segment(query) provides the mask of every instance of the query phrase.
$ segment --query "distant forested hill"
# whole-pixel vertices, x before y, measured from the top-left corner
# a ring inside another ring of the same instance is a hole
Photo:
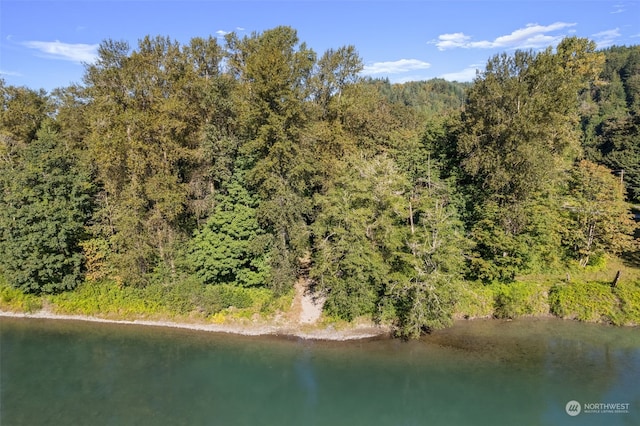
[[[414,108],[422,114],[426,116],[448,112],[448,111],[459,110],[463,107],[465,100],[465,93],[471,85],[471,83],[450,82],[442,79],[434,79],[426,81],[412,81],[400,84],[392,84],[387,80],[371,80],[370,82],[378,87],[380,91],[390,102],[400,104]]]

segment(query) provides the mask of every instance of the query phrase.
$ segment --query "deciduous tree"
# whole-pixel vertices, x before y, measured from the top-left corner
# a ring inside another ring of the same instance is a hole
[[[632,248],[635,244],[632,235],[636,225],[633,221],[624,197],[623,187],[619,179],[612,175],[611,171],[605,167],[583,160],[572,169],[568,195],[565,207],[567,211],[568,219],[565,226],[565,241],[573,257],[577,258],[581,266],[586,266],[594,255],[601,255],[605,253],[618,253]]]
[[[31,293],[51,293],[74,288],[83,278],[83,267],[84,259],[80,244],[86,236],[86,226],[91,213],[91,199],[92,187],[88,176],[78,167],[77,159],[53,130],[46,123],[38,132],[35,140],[18,152],[14,163],[0,163],[0,252],[0,270],[12,286]]]

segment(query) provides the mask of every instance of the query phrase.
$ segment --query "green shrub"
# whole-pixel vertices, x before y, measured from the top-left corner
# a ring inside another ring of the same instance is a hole
[[[285,311],[289,310],[293,302],[295,290],[291,289],[283,294],[277,296],[271,289],[262,289],[257,288],[252,289],[254,301],[254,306],[259,304],[260,308],[260,313],[266,315],[273,314],[279,311]]]
[[[187,279],[167,284],[159,281],[145,287],[143,291],[147,299],[153,300],[164,308],[173,315],[186,315],[196,310],[201,301],[204,291],[204,286],[193,279]]]
[[[113,281],[93,282],[85,282],[74,291],[48,297],[56,313],[109,316],[120,318],[129,318],[154,316],[181,317],[194,314],[207,317],[231,307],[251,313],[261,312],[273,304],[277,304],[280,298],[274,299],[272,291],[264,288],[245,288],[232,285],[203,285],[193,277],[168,284],[157,281],[142,288],[122,286]]]
[[[253,299],[251,296],[251,291],[245,288],[229,285],[222,284],[220,285],[210,285],[205,287],[199,306],[204,314],[208,316],[219,312],[226,308],[233,307],[239,309],[247,308],[253,306]]]
[[[546,314],[550,311],[547,304],[546,287],[540,284],[517,282],[507,284],[503,283],[495,284],[491,286],[494,294],[494,316],[498,318],[515,318],[526,315],[535,315]]]
[[[42,309],[42,298],[32,294],[26,294],[19,290],[8,285],[3,278],[0,278],[0,309],[3,310],[18,312],[33,312]]]
[[[479,282],[458,282],[454,284],[454,290],[457,296],[454,311],[455,317],[474,318],[478,318],[492,316],[494,311],[493,300],[493,292],[490,286],[486,286]]]
[[[147,298],[142,289],[132,287],[120,286],[111,280],[102,282],[84,282],[75,291],[62,293],[49,298],[56,312],[60,313],[90,315],[115,315],[119,317],[129,317],[142,315],[157,314],[162,311],[160,302]]]
[[[549,300],[551,312],[558,317],[564,318],[577,319],[581,321],[591,321],[595,322],[600,321],[612,322],[618,324],[620,320],[617,306],[618,302],[608,283],[590,282],[585,283],[580,282],[556,284],[550,289]]]
[[[625,282],[619,282],[612,292],[617,296],[620,301],[620,309],[621,311],[619,320],[621,324],[640,325],[640,282],[629,283]]]

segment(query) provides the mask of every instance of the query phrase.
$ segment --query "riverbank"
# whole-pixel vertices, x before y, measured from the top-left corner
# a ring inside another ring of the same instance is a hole
[[[86,283],[76,291],[54,295],[27,295],[6,286],[0,286],[0,316],[22,318],[34,318],[52,320],[65,320],[177,328],[201,331],[251,336],[274,335],[316,340],[341,341],[363,339],[391,334],[391,327],[377,325],[371,320],[363,319],[350,323],[341,320],[324,318],[323,313],[324,297],[312,292],[305,280],[299,280],[289,294],[274,299],[269,291],[264,289],[252,290],[228,288],[229,292],[224,293],[226,300],[210,312],[198,310],[196,305],[183,303],[185,309],[179,309],[180,305],[170,303],[171,299],[186,302],[192,297],[193,293],[177,298],[171,294],[141,293],[138,289],[115,286],[111,283]],[[217,288],[224,290],[223,285]]]
[[[177,321],[166,319],[149,320],[145,319],[118,319],[104,318],[88,315],[72,315],[55,313],[45,309],[33,312],[14,312],[0,310],[0,317],[21,318],[30,318],[51,320],[84,321],[110,324],[139,325],[155,327],[165,327],[219,333],[233,334],[245,336],[280,336],[295,337],[300,339],[342,341],[364,339],[388,335],[392,332],[388,327],[376,325],[372,323],[361,323],[337,327],[332,324],[327,325],[321,324],[296,324],[286,319],[281,319],[271,323],[261,320],[250,320],[246,319],[220,323],[204,322],[200,320],[186,321]]]
[[[324,299],[322,294],[314,293],[307,282],[300,279],[290,291],[277,296],[265,288],[243,288],[227,285],[205,286],[187,282],[171,286],[155,284],[141,288],[122,286],[110,281],[84,283],[73,291],[52,295],[25,294],[0,282],[0,315],[16,317],[86,321],[179,328],[250,336],[273,335],[322,340],[353,340],[389,335],[393,332],[389,317],[381,316],[383,326],[379,326],[371,317],[364,316],[351,322],[331,316],[323,311]],[[640,270],[629,268],[619,262],[611,266],[621,271],[624,278],[614,286],[607,279],[611,270],[573,276],[571,280],[548,276],[528,277],[509,283],[495,283],[487,285],[476,282],[457,282],[453,290],[457,297],[452,314],[452,320],[484,318],[513,319],[524,317],[550,317],[623,326],[638,326],[640,322]]]
[[[20,312],[0,311],[0,317],[25,318],[53,320],[81,321],[114,324],[177,328],[182,329],[249,336],[286,336],[314,340],[345,341],[372,338],[387,335],[391,332],[389,328],[372,324],[359,324],[343,328],[337,328],[332,325],[325,326],[321,325],[308,325],[296,326],[292,324],[269,324],[258,321],[241,321],[220,324],[201,322],[185,322],[166,320],[153,320],[137,319],[131,320],[102,318],[94,316],[57,314],[44,309],[36,312]]]

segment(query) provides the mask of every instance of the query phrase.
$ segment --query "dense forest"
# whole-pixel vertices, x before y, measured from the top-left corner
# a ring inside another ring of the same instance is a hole
[[[280,27],[241,38],[232,32],[222,44],[214,38],[195,38],[183,45],[166,37],[145,37],[134,49],[125,42],[107,40],[100,44],[98,60],[86,66],[83,83],[48,92],[0,84],[0,265],[5,299],[25,295],[54,295],[67,302],[95,293],[137,295],[140,313],[169,306],[172,312],[214,314],[230,306],[241,307],[288,294],[297,280],[304,280],[326,298],[325,315],[348,321],[363,317],[394,324],[400,336],[411,337],[449,324],[456,312],[470,314],[491,288],[490,312],[500,317],[538,312],[510,304],[510,299],[538,300],[540,287],[523,281],[524,276],[559,277],[542,292],[554,314],[570,316],[571,304],[583,291],[587,298],[611,300],[616,312],[595,312],[613,323],[640,323],[640,282],[623,282],[613,288],[597,283],[572,283],[571,277],[622,256],[632,263],[637,247],[631,203],[640,203],[640,46],[597,49],[591,40],[567,37],[555,48],[496,55],[469,85],[436,80],[398,84],[358,76],[364,65],[353,45],[328,50],[320,56],[301,41],[293,28]]]

